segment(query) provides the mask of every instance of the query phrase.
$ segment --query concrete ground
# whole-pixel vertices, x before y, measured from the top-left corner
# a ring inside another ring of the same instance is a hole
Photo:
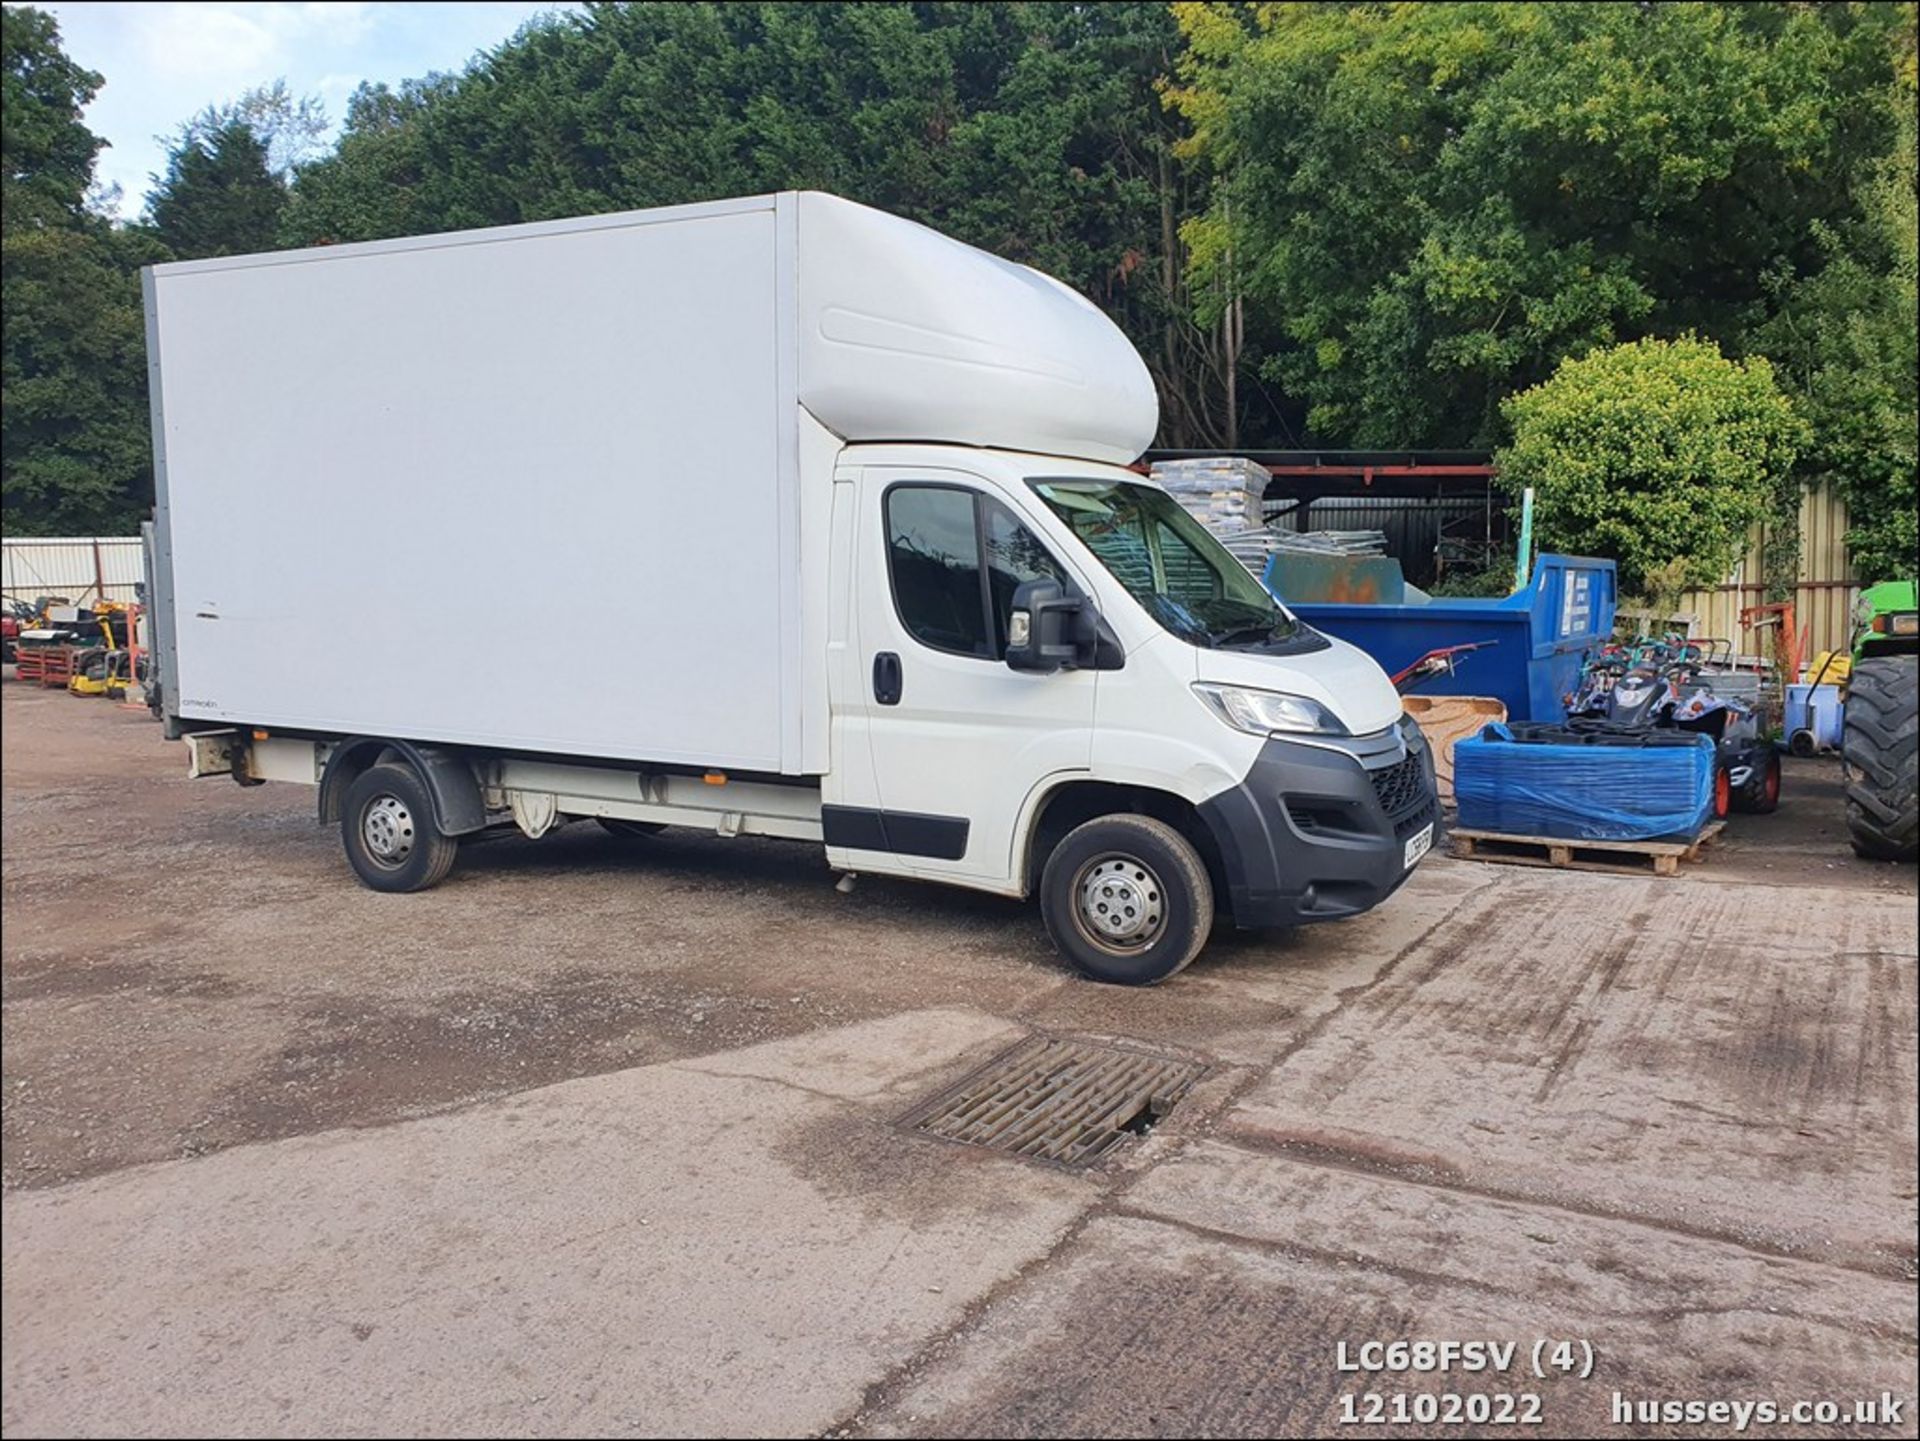
[[[462,1434],[1253,1435],[1329,1433],[1352,1413],[1526,1392],[1541,1398],[1536,1434],[1730,1434],[1732,1426],[1615,1425],[1613,1401],[1904,1401],[1896,1423],[1756,1428],[1757,1434],[1916,1435],[1916,872],[1855,861],[1845,849],[1831,762],[1792,763],[1781,813],[1744,819],[1677,881],[1431,861],[1378,913],[1284,936],[1226,937],[1170,985],[1137,993],[1081,983],[1059,968],[1029,907],[869,877],[847,896],[807,847],[676,835],[624,843],[589,828],[471,845],[443,888],[395,898],[357,888],[304,790],[194,781],[142,712],[4,685],[3,1426],[10,1435]],[[1120,1039],[1205,1062],[1205,1076],[1163,1125],[1074,1173],[910,1134],[900,1120],[973,1067],[1035,1032]],[[1517,1342],[1507,1372],[1380,1374],[1340,1370],[1337,1346],[1403,1339]],[[1535,1342],[1570,1343],[1577,1374],[1532,1374]],[[1512,1427],[1387,1423],[1372,1434],[1473,1434]]]

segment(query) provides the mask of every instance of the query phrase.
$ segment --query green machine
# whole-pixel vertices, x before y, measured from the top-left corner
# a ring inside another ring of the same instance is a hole
[[[1845,702],[1843,752],[1848,830],[1855,853],[1865,858],[1911,862],[1920,856],[1920,645],[1920,612],[1914,581],[1892,581],[1874,585],[1863,591],[1858,616],[1859,623]]]

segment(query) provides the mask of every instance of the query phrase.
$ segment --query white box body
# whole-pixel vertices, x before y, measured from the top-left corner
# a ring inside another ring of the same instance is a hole
[[[148,275],[148,322],[159,479],[155,566],[169,709],[181,719],[801,775],[827,770],[827,522],[834,457],[844,441],[909,439],[1129,460],[1150,440],[1156,413],[1150,380],[1134,351],[1092,305],[1051,280],[896,218],[818,194],[786,194],[529,226],[155,267]]]

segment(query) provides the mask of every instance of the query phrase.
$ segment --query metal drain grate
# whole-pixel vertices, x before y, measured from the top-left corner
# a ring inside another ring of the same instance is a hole
[[[1040,1037],[1024,1042],[990,1062],[907,1118],[905,1124],[922,1133],[1073,1167],[1088,1165],[1129,1134],[1141,1134],[1165,1117],[1206,1069],[1198,1063],[1115,1046]]]

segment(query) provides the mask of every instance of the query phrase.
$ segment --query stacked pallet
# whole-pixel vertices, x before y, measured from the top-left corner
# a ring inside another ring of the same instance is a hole
[[[1264,522],[1262,500],[1270,473],[1257,463],[1237,456],[1154,462],[1150,473],[1177,501],[1218,539],[1256,577],[1264,575],[1269,557],[1279,551],[1335,556],[1384,556],[1387,539],[1382,531],[1294,531]]]
[[[1274,540],[1273,549],[1290,552],[1336,556],[1384,556],[1387,550],[1387,536],[1379,530],[1340,531],[1324,530],[1297,532],[1277,529],[1273,530]]]
[[[1270,476],[1266,468],[1246,458],[1225,456],[1155,462],[1150,470],[1151,478],[1170,492],[1182,506],[1216,534],[1263,528],[1262,501]]]

